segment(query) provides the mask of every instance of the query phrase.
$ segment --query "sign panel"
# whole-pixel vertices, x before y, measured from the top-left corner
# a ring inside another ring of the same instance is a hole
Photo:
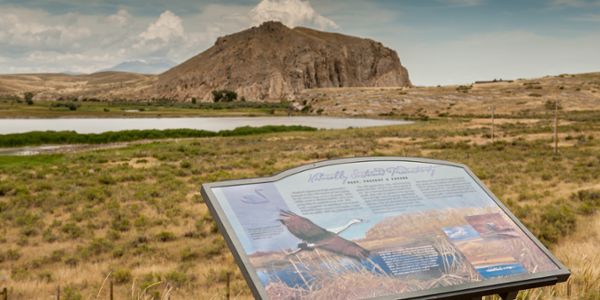
[[[440,161],[382,157],[347,159],[328,161],[293,169],[273,177],[205,184],[201,190],[256,297],[266,299],[360,299],[371,298],[410,299],[435,295],[439,298],[461,295],[475,296],[551,284],[568,279],[569,273],[483,185],[465,166]]]

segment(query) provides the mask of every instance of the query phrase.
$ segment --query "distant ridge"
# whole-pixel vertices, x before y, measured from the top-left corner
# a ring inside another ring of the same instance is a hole
[[[170,60],[161,58],[152,58],[150,59],[145,59],[126,61],[109,68],[101,71],[113,71],[134,73],[147,74],[159,74],[164,72],[177,65],[176,63]]]

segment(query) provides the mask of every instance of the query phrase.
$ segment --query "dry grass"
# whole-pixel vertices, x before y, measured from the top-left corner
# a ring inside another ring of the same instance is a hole
[[[116,299],[136,299],[151,283],[162,282],[147,289],[144,295],[159,300],[168,292],[172,299],[222,299],[225,294],[226,274],[231,273],[231,295],[242,299],[251,298],[250,292],[198,194],[200,183],[237,178],[265,176],[302,164],[331,158],[373,155],[422,156],[467,164],[531,230],[552,247],[560,259],[574,271],[570,284],[562,284],[553,289],[535,290],[521,296],[530,299],[548,299],[553,294],[560,298],[597,299],[600,258],[597,254],[599,216],[590,214],[595,208],[584,207],[582,202],[571,198],[571,193],[584,189],[597,189],[600,179],[600,127],[596,118],[574,119],[578,116],[567,115],[573,121],[560,130],[573,133],[573,143],[563,146],[558,157],[553,158],[547,140],[529,139],[528,135],[549,134],[551,128],[537,123],[503,124],[498,126],[498,135],[514,137],[513,141],[478,143],[444,141],[449,137],[485,138],[486,128],[464,128],[471,121],[462,119],[443,119],[406,126],[299,133],[286,133],[241,137],[195,139],[130,145],[117,149],[75,151],[63,154],[23,157],[0,157],[0,266],[0,287],[8,286],[11,299],[46,299],[55,293],[57,285],[87,299],[97,295],[107,275],[121,273],[123,282],[115,286]],[[340,283],[363,284],[350,277],[339,277]],[[162,241],[158,238],[163,231],[175,236]],[[452,278],[447,277],[438,284],[449,284]],[[287,292],[281,285],[272,289]],[[107,291],[106,285],[101,292],[101,299]]]
[[[517,80],[511,83],[477,84],[464,87],[458,86],[425,87],[407,88],[329,88],[305,90],[299,98],[303,100],[307,100],[313,111],[323,110],[322,114],[337,115],[374,115],[421,118],[423,116],[435,117],[454,116],[481,116],[490,114],[489,107],[496,106],[496,116],[512,116],[525,118],[545,113],[545,101],[549,98],[559,95],[562,105],[568,110],[596,110],[600,100],[600,73],[572,75],[557,76],[526,80]],[[532,97],[532,91],[541,96]]]

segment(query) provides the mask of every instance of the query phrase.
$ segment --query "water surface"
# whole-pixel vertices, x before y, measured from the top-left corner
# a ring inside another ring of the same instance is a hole
[[[0,119],[0,134],[19,133],[34,131],[75,131],[79,133],[100,133],[110,131],[156,129],[178,129],[182,128],[214,131],[229,130],[244,126],[258,127],[268,125],[300,125],[323,129],[342,129],[350,127],[367,127],[409,124],[409,121],[395,120],[320,117],[194,117],[192,118],[74,118],[52,119]]]

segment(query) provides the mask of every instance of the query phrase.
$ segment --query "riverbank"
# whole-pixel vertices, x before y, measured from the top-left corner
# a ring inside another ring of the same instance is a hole
[[[62,131],[58,132],[54,131],[20,133],[0,135],[0,147],[17,147],[37,145],[57,145],[80,144],[102,144],[133,141],[140,140],[154,140],[172,138],[192,138],[226,136],[239,136],[291,131],[314,131],[318,129],[312,127],[295,125],[287,126],[282,126],[268,125],[260,127],[239,127],[232,130],[211,131],[190,129],[145,130],[132,130],[112,131],[100,133],[92,133],[84,134],[71,131]]]
[[[289,104],[284,102],[271,103],[245,102],[201,103],[153,102],[123,102],[119,101],[107,102],[77,101],[37,101],[30,105],[21,100],[5,99],[0,99],[0,119],[7,118],[148,118],[153,117],[157,118],[178,117],[214,117],[237,116],[286,116],[292,113],[289,109]],[[299,111],[293,114],[301,114]]]

